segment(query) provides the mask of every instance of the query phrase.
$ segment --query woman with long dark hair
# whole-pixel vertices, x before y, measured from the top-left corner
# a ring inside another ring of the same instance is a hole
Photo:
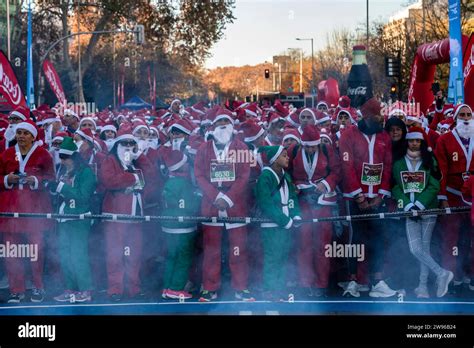
[[[453,273],[440,267],[430,254],[431,235],[436,223],[436,216],[427,215],[423,216],[417,216],[416,211],[436,208],[438,204],[437,194],[440,188],[439,178],[436,161],[428,144],[427,136],[421,127],[412,127],[408,132],[405,143],[405,156],[393,164],[393,176],[395,183],[392,194],[400,209],[413,212],[413,217],[406,218],[406,230],[410,251],[420,262],[420,270],[419,285],[414,291],[418,298],[429,298],[427,283],[430,269],[437,277],[437,297],[443,297],[447,292],[449,284],[453,278]]]

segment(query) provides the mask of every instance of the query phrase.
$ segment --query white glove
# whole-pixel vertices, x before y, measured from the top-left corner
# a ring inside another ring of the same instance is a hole
[[[302,218],[300,216],[297,216],[293,217],[293,226],[296,228],[300,227],[302,224]]]

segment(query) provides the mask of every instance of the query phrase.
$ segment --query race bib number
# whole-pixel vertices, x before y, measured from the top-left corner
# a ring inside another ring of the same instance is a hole
[[[404,193],[421,193],[425,189],[426,185],[426,173],[422,171],[410,172],[406,171],[402,171],[401,173],[402,184]]]
[[[362,168],[361,183],[365,185],[373,186],[380,185],[381,183],[382,176],[383,170],[383,163],[375,164],[364,163]]]
[[[230,182],[235,181],[235,163],[222,161],[212,160],[210,166],[210,182]]]
[[[467,181],[468,180],[470,176],[470,172],[463,172],[462,175],[463,181]]]

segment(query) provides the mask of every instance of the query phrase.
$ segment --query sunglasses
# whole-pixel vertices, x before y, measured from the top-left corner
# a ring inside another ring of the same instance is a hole
[[[136,144],[135,141],[123,141],[119,143],[123,146],[134,146]]]
[[[463,116],[472,117],[472,113],[459,113],[458,116]]]

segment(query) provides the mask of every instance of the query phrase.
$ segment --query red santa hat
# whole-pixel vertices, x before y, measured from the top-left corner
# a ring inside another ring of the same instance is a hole
[[[107,123],[101,127],[101,131],[100,132],[101,134],[106,131],[113,131],[116,135],[117,133],[117,129],[113,123],[111,122],[109,122]]]
[[[319,145],[321,141],[320,138],[320,133],[318,128],[314,125],[307,125],[303,128],[303,132],[301,138],[301,144],[304,146],[314,146]]]
[[[131,140],[136,141],[135,138],[132,133],[132,128],[130,125],[126,124],[122,126],[118,129],[117,136],[114,140],[114,145],[119,142],[123,140]]]
[[[351,99],[347,96],[341,96],[338,101],[338,103],[339,107],[343,108],[347,108],[350,107]]]
[[[282,105],[280,101],[276,101],[274,107],[275,112],[279,114],[280,116],[284,117],[288,116],[289,112],[289,110]]]
[[[423,128],[422,128],[418,126],[412,126],[414,127],[410,127],[408,131],[406,136],[406,140],[412,140],[416,139],[423,140],[427,143],[425,144],[429,144],[428,138]]]
[[[17,123],[16,129],[22,129],[27,131],[31,133],[35,139],[37,138],[38,134],[38,130],[35,124],[32,120],[28,119],[27,119],[18,124]]]
[[[48,124],[56,122],[61,122],[60,116],[59,118],[54,112],[50,111],[44,113],[43,124]]]
[[[472,110],[470,106],[466,104],[459,104],[454,107],[453,118],[456,119],[457,119],[457,115],[458,116],[461,109],[461,108],[465,107],[468,108],[469,111],[472,115]]]
[[[264,134],[265,130],[251,119],[250,119],[243,123],[242,123],[240,128],[243,132],[244,138],[244,142],[245,142],[249,143],[254,141]]]
[[[442,112],[445,116],[450,117],[452,117],[452,115],[450,116],[448,116],[454,112],[454,105],[452,104],[444,104]]]
[[[320,138],[325,138],[332,144],[333,142],[328,130],[326,128],[322,128],[320,132]]]
[[[305,108],[301,110],[299,114],[300,115],[304,112],[306,113],[310,113],[312,116],[315,122],[317,122],[316,112],[321,112],[315,108]]]
[[[141,119],[137,118],[132,121],[133,132],[132,133],[134,134],[139,130],[143,128],[147,129],[148,131],[148,127],[145,121]]]
[[[380,115],[380,114],[382,110],[382,104],[374,97],[365,102],[360,108],[360,112],[363,118],[365,118],[376,115]]]
[[[226,119],[230,121],[233,125],[234,123],[234,116],[230,110],[219,108],[216,112],[213,118],[211,120],[213,125],[214,124],[217,122],[222,119]]]
[[[272,111],[269,115],[268,123],[269,127],[274,123],[282,121],[283,122],[287,121],[286,120],[286,119],[282,117],[279,113],[273,112]]]
[[[437,127],[441,128],[440,129],[444,128],[445,129],[450,129],[451,127],[454,123],[454,119],[452,118],[448,118],[438,123]]]
[[[52,140],[52,142],[59,141],[63,141],[64,139],[64,137],[68,137],[69,136],[68,133],[64,132],[60,132],[56,133]]]
[[[326,113],[319,110],[317,110],[315,111],[316,119],[316,123],[319,124],[326,122],[331,120],[331,117]]]
[[[300,126],[299,119],[300,110],[298,109],[296,109],[286,117],[288,124],[295,128],[297,128]]]
[[[97,129],[97,124],[95,120],[91,117],[84,117],[80,120],[79,124],[79,128],[80,128],[82,124],[86,121],[89,121],[93,123],[95,129]]]
[[[64,116],[65,116],[69,115],[74,117],[79,121],[80,121],[80,117],[78,115],[74,110],[70,109],[65,109],[64,112]]]
[[[94,136],[91,129],[87,128],[82,130],[80,129],[79,129],[74,133],[79,135],[83,138],[93,144],[94,144]]]
[[[176,129],[188,135],[190,135],[191,134],[193,129],[190,124],[190,123],[185,120],[185,119],[181,119],[179,120],[174,122],[169,126],[168,131],[169,132],[170,132],[174,129]]]
[[[318,101],[316,108],[319,108],[321,106],[326,106],[327,109],[329,109],[329,106],[326,101],[320,101],[319,103]]]
[[[177,150],[171,150],[173,151],[168,151],[166,156],[164,156],[164,161],[166,166],[170,172],[176,171],[177,170],[182,167],[186,163],[188,159],[186,155],[181,151]]]
[[[20,108],[17,108],[9,113],[9,117],[15,117],[19,118],[24,121],[25,121],[29,118],[27,114],[24,109]]]
[[[336,119],[338,119],[340,114],[343,113],[345,113],[349,115],[350,120],[352,124],[355,124],[356,122],[354,112],[355,110],[349,107],[345,108],[340,108],[337,113],[336,115]]]
[[[299,132],[296,129],[292,128],[286,128],[284,131],[283,138],[283,142],[288,139],[293,139],[300,143],[301,141]]]

